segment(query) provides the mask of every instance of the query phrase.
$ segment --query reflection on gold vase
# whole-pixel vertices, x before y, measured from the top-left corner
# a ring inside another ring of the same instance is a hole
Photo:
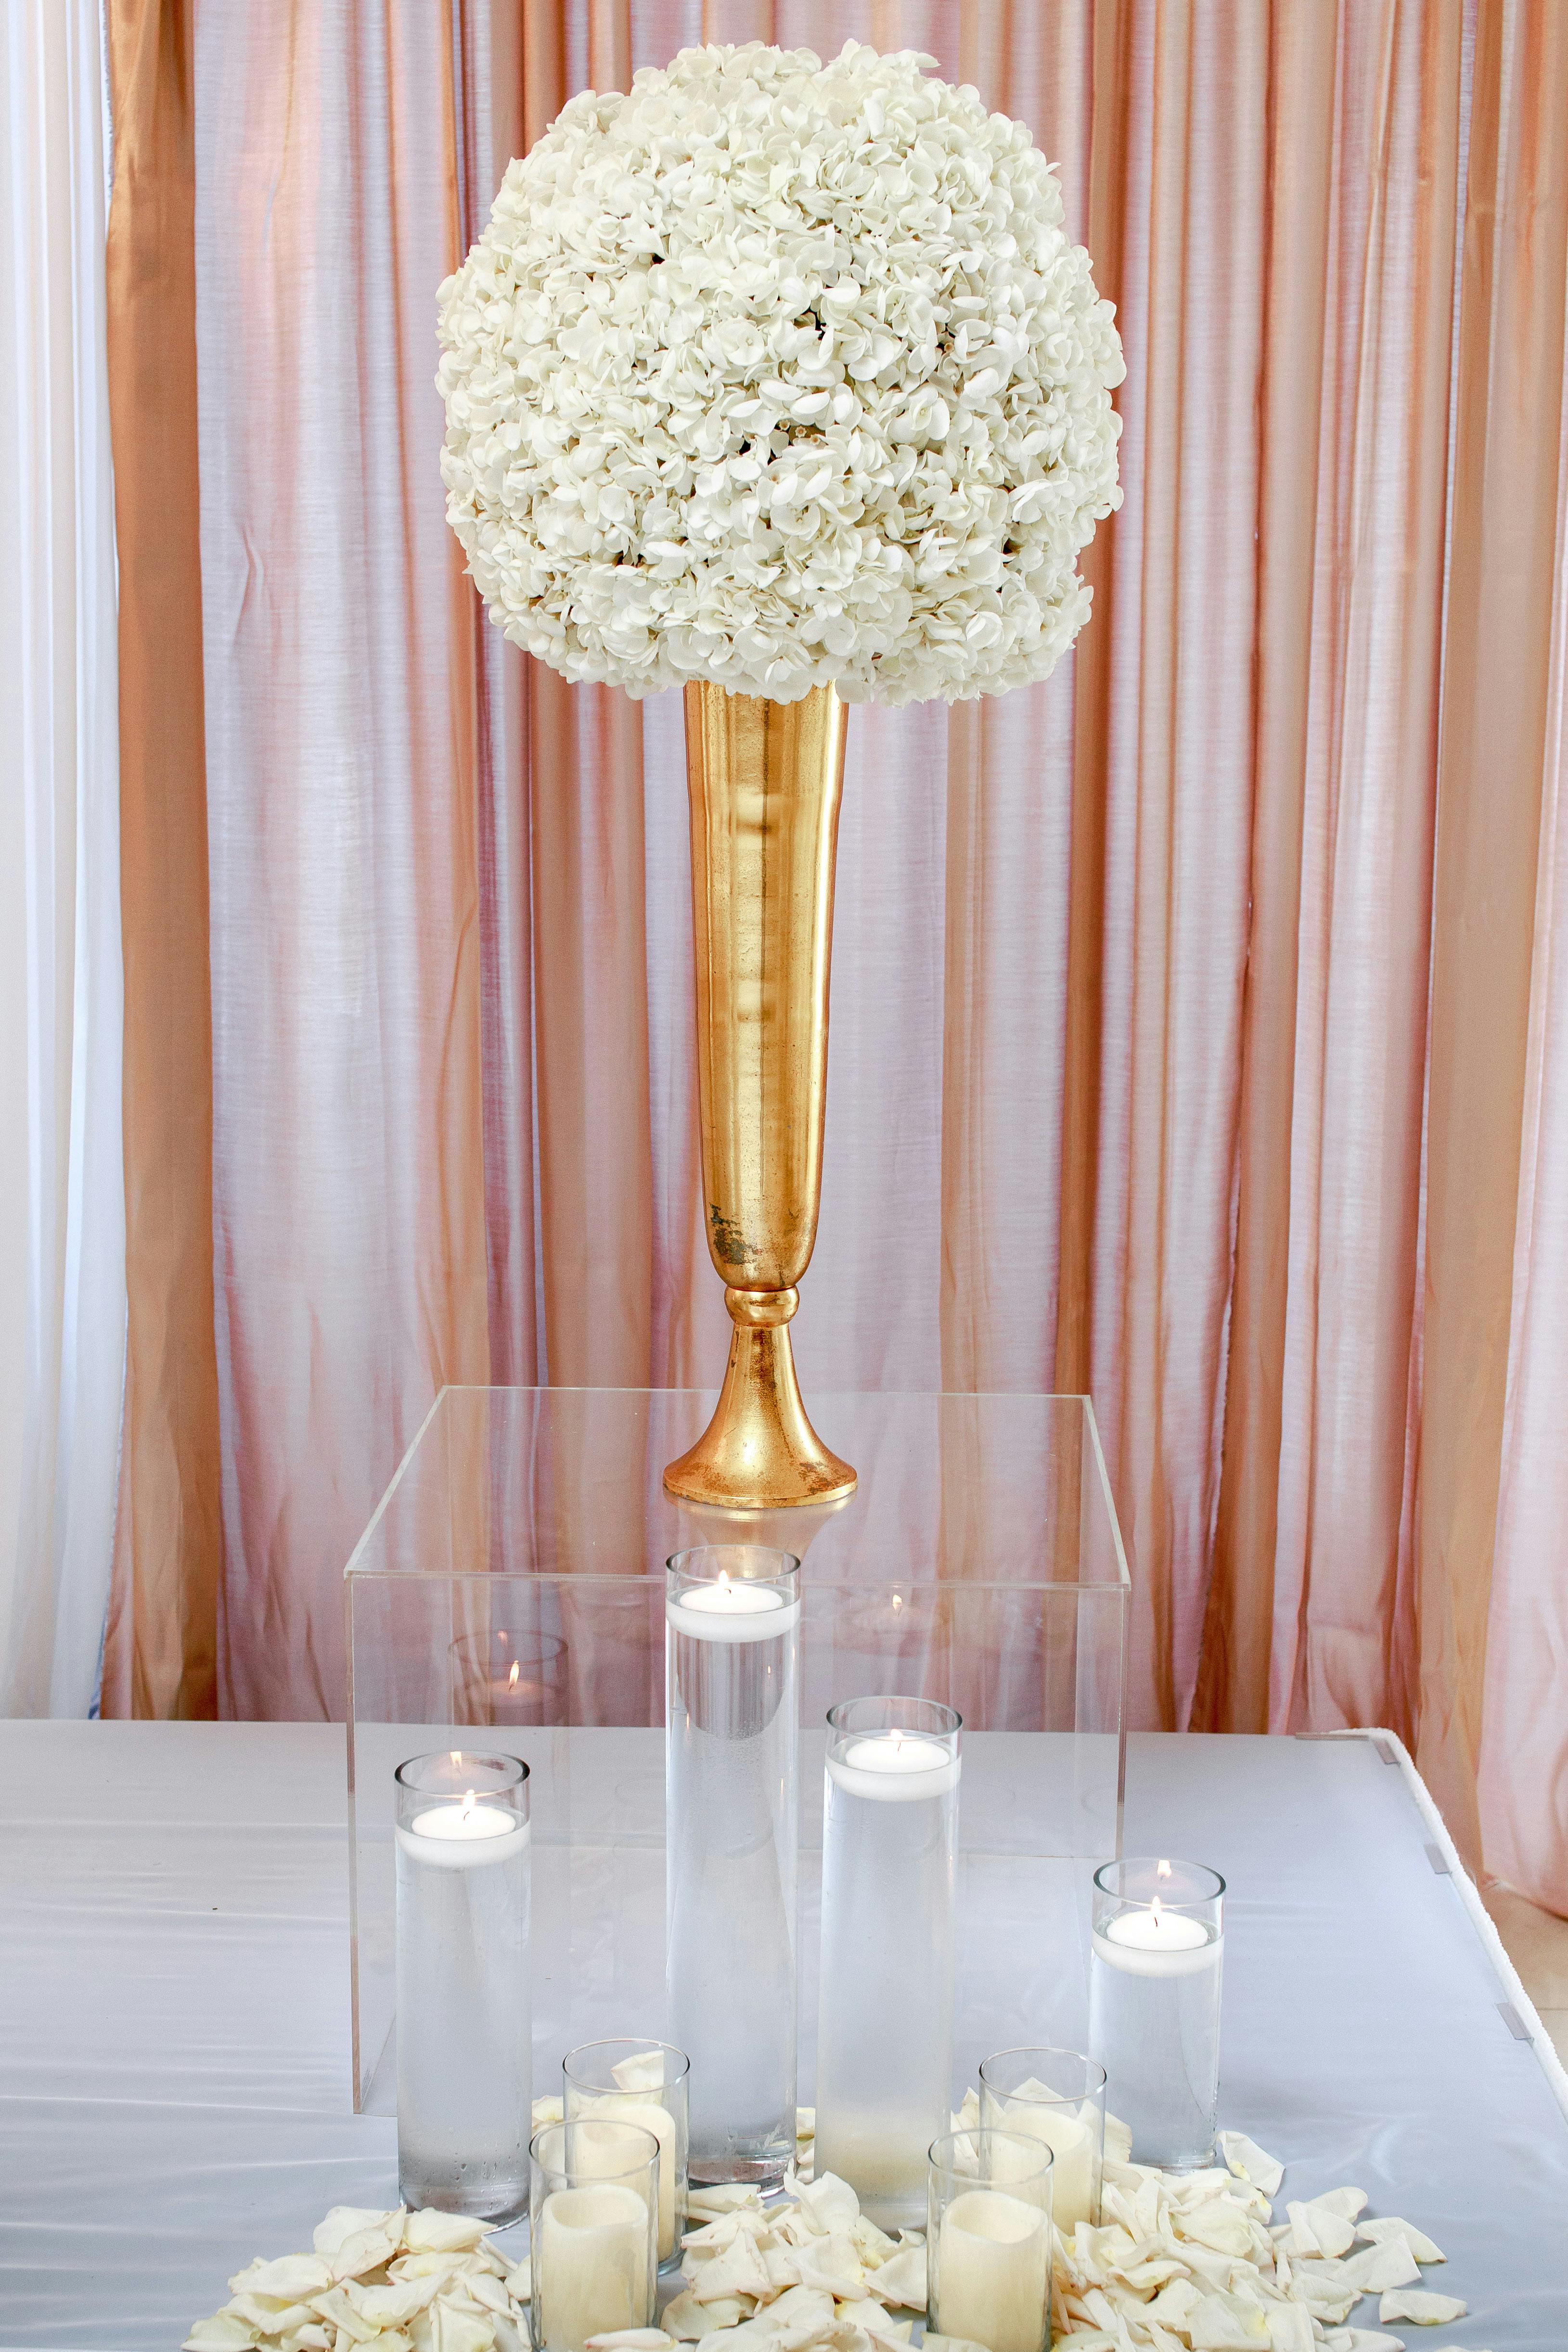
[[[734,1328],[720,1403],[703,1437],[664,1472],[669,1492],[696,1502],[747,1511],[827,1501],[853,1492],[857,1475],[816,1436],[800,1394],[787,1328],[814,1246],[820,1192],[835,860],[845,740],[845,709],[830,687],[786,706],[699,682],[684,690],[690,814],[700,1105],[706,1232]]]

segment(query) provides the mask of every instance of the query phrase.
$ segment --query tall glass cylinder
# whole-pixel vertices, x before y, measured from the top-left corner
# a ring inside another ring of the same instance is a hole
[[[689,2063],[682,2051],[656,2040],[625,2037],[595,2041],[568,2052],[563,2063],[564,2119],[607,2118],[651,2131],[659,2146],[658,2259],[661,2269],[678,2268],[687,2216],[689,2119]]]
[[[1205,1866],[1163,1858],[1137,1858],[1105,1864],[1094,1875],[1090,1998],[1090,2046],[1107,2071],[1109,2105],[1131,2127],[1134,2159],[1178,2169],[1202,2167],[1211,2159],[1217,2114],[1225,1880]]]
[[[396,2021],[399,2195],[406,2207],[433,2207],[502,2223],[527,2210],[531,2094],[531,2010],[530,1960],[530,1838],[528,1767],[508,1755],[444,1751],[406,1760],[396,1771]]]
[[[656,2307],[659,2147],[653,2133],[613,2119],[595,2117],[544,2126],[531,2144],[530,2327],[534,2352],[581,2352],[590,2336],[650,2327]]]
[[[929,2147],[949,2124],[952,2090],[954,1923],[961,1718],[954,1710],[931,1701],[898,1696],[854,1699],[830,1709],[826,1768],[815,2159],[818,2173],[832,2171],[854,2186],[865,2211],[883,2228],[920,2225],[925,2210]]]
[[[1037,2138],[1053,2151],[1053,2218],[1056,2228],[1069,2238],[1079,2222],[1100,2223],[1107,2074],[1103,2066],[1082,2053],[1053,2047],[1019,2047],[988,2056],[978,2070],[981,2126],[1005,2129]]]
[[[798,1559],[781,1551],[739,1544],[698,1548],[674,1556],[667,1568],[667,1956],[670,2037],[690,2058],[690,2177],[699,2181],[780,2181],[795,2149],[796,2052],[795,1928],[798,1827],[797,1693],[800,1607]]]
[[[1048,2352],[1051,2337],[1053,2154],[1037,2137],[984,2128],[944,2134],[930,2147],[928,2221],[928,2334],[966,2339],[993,2352]]]

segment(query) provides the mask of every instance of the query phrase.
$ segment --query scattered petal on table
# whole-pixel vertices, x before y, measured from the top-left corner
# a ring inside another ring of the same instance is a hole
[[[1395,2237],[1404,2238],[1417,2263],[1429,2264],[1446,2261],[1447,2257],[1430,2238],[1410,2222],[1395,2217],[1365,2220],[1359,2224],[1358,2236],[1370,2242],[1385,2242]]]
[[[1304,2305],[1293,2303],[1281,2303],[1268,2306],[1268,2315],[1269,2352],[1316,2352],[1317,2341],[1310,2315]]]
[[[404,2225],[404,2242],[411,2252],[464,2252],[478,2247],[489,2231],[489,2224],[460,2215],[431,2209],[420,2209],[407,2213]]]
[[[489,2315],[461,2308],[442,2298],[430,2308],[430,2352],[494,2352],[496,2331],[494,2320]]]
[[[280,2303],[297,2302],[328,2288],[332,2284],[330,2263],[315,2255],[293,2254],[268,2261],[258,2259],[228,2281],[232,2292],[277,2297]]]
[[[1261,2306],[1224,2292],[1205,2295],[1193,2311],[1188,2329],[1192,2352],[1258,2352],[1269,2343],[1267,2316]]]
[[[1290,2227],[1283,2242],[1289,2253],[1300,2257],[1327,2256],[1334,2259],[1347,2252],[1354,2242],[1355,2232],[1352,2221],[1321,2205],[1315,2207],[1304,2201],[1291,2201],[1286,2206]]]
[[[1371,2294],[1399,2288],[1419,2281],[1420,2270],[1405,2241],[1401,2237],[1373,2243],[1351,2257],[1342,2266],[1342,2278],[1348,2284],[1353,2284],[1360,2294]]]
[[[705,2188],[693,2188],[689,2194],[689,2211],[705,2221],[742,2210],[762,2211],[762,2200],[756,2189],[745,2184],[721,2184]]]
[[[400,2208],[389,2213],[374,2210],[338,2206],[331,2209],[314,2231],[312,2242],[316,2254],[331,2258],[347,2240],[361,2231],[394,2222],[401,2224],[403,2214]]]
[[[1279,2161],[1263,2150],[1244,2133],[1222,2132],[1218,2136],[1218,2144],[1231,2175],[1256,2187],[1271,2199],[1283,2181],[1284,2167]]]
[[[872,2273],[868,2283],[874,2294],[886,2303],[917,2310],[925,2308],[928,2292],[926,2251],[923,2244],[903,2249]]]
[[[801,2210],[823,2234],[849,2228],[859,2216],[859,2205],[855,2190],[840,2178],[829,2172],[811,2183],[798,2184],[798,2200]]]
[[[1432,2325],[1454,2321],[1466,2315],[1468,2307],[1463,2299],[1427,2290],[1403,2289],[1383,2294],[1378,2315],[1382,2321],[1407,2321],[1418,2325]]]

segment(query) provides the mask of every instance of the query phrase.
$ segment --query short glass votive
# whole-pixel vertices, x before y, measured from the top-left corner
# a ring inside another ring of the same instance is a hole
[[[1133,2159],[1180,2170],[1202,2167],[1211,2161],[1217,2116],[1225,1880],[1208,1867],[1166,1858],[1134,1858],[1105,1864],[1094,1875],[1090,1976],[1090,2044],[1107,2072],[1109,2105],[1131,2130]]]
[[[798,1818],[799,1561],[792,1555],[756,1544],[700,1547],[673,1556],[667,1565],[667,1959],[668,2030],[691,2062],[689,2168],[692,2180],[777,2186],[795,2154],[797,2032],[795,1950]]]
[[[659,2146],[658,2258],[661,2271],[679,2267],[687,2214],[689,2064],[682,2051],[657,2040],[616,2037],[581,2045],[568,2053],[563,2062],[563,2113],[567,2124],[581,2118],[607,2118],[651,2131]]]
[[[396,1771],[396,2031],[399,2193],[405,2206],[437,2208],[499,2223],[519,2219],[528,2207],[531,2084],[529,1775],[526,1764],[503,1754],[444,1751],[408,1759]]]
[[[553,1727],[566,1719],[565,1643],[559,1636],[497,1628],[458,1636],[451,1644],[455,1709],[453,1721],[482,1724],[497,1728]]]
[[[1047,2352],[1051,2341],[1053,2153],[1037,2137],[984,2127],[944,2134],[929,2149],[927,2332],[967,2339],[994,2352]]]
[[[879,1696],[846,1701],[829,1710],[825,1776],[815,2165],[850,2182],[868,2217],[884,2230],[921,2224],[925,2211],[929,2146],[948,2122],[952,2105],[954,1925],[961,1717],[952,1707],[920,1697]]]
[[[1082,2053],[1049,2047],[1019,2047],[989,2056],[979,2069],[980,2126],[1035,2137],[1051,2149],[1054,2159],[1052,2210],[1055,2228],[1068,2237],[1080,2221],[1100,2224],[1107,2074],[1103,2066]]]
[[[657,2294],[659,2142],[653,2133],[632,2124],[595,2116],[545,2126],[532,2137],[530,2212],[531,2294],[530,2322],[533,2352],[581,2352],[589,2336],[652,2326]]]

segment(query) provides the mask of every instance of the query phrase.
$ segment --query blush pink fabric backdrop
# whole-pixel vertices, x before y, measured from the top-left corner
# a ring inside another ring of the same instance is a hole
[[[1560,1330],[1568,1296],[1568,1081],[1562,830],[1567,467],[1561,410],[1568,22],[1513,0],[1203,0],[1188,10],[1142,0],[500,0],[384,10],[206,0],[194,47],[195,237],[213,1033],[213,1186],[222,1527],[217,1706],[237,1716],[341,1712],[342,1560],[441,1381],[710,1382],[728,1337],[699,1216],[680,707],[566,688],[506,647],[480,616],[442,520],[433,291],[483,222],[500,171],[578,87],[609,87],[699,37],[921,47],[1030,126],[1052,155],[1126,340],[1124,509],[1091,552],[1096,617],[1047,685],[983,707],[854,712],[841,844],[821,1235],[795,1332],[806,1387],[1088,1388],[1099,1412],[1136,1575],[1135,1721],[1280,1730],[1381,1721],[1409,1738],[1468,1851],[1542,1900],[1568,1909],[1568,1496]],[[105,1704],[169,1685],[193,1629],[144,1606],[125,1538]]]

